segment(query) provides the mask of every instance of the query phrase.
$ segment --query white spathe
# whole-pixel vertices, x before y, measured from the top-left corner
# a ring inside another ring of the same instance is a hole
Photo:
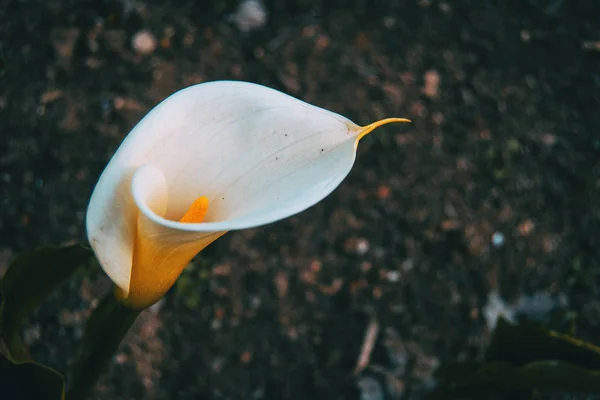
[[[168,258],[179,251],[195,253],[227,231],[255,227],[277,221],[307,209],[331,193],[349,173],[354,162],[358,139],[386,121],[361,127],[340,115],[311,105],[272,89],[252,83],[229,81],[218,81],[191,86],[173,94],[148,113],[127,136],[103,172],[93,192],[87,212],[87,230],[88,238],[105,272],[125,294],[129,293],[135,245],[142,239],[154,242],[155,256],[143,258],[156,264],[151,268],[170,268]],[[203,223],[180,223],[179,219],[199,195],[209,198],[208,212]]]

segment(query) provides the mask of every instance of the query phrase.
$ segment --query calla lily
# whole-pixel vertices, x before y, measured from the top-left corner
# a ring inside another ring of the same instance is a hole
[[[333,191],[349,173],[354,162],[358,141],[374,129],[389,122],[409,122],[400,118],[385,119],[366,126],[359,126],[341,115],[319,108],[267,87],[244,82],[218,81],[191,86],[173,94],[148,113],[127,136],[103,172],[93,192],[88,209],[86,222],[88,238],[102,267],[117,287],[117,298],[128,307],[139,309],[153,304],[165,294],[194,256],[227,231],[257,227],[294,215],[314,205]]]

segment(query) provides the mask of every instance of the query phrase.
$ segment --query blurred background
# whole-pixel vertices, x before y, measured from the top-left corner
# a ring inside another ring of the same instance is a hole
[[[514,320],[519,313],[541,318],[558,307],[572,314],[578,337],[600,344],[600,110],[600,3],[592,0],[206,0],[202,1],[166,0],[4,0],[0,2],[0,273],[18,251],[85,240],[84,216],[93,185],[122,139],[149,109],[176,90],[200,82],[223,79],[245,80],[266,85],[346,116],[362,125],[388,116],[409,117],[413,124],[386,126],[362,141],[355,167],[343,184],[326,200],[295,217],[262,228],[227,234],[198,257],[163,301],[143,313],[94,392],[94,399],[423,399],[436,387],[435,370],[451,361],[481,361],[499,316]],[[36,359],[62,371],[73,361],[84,321],[111,284],[97,265],[91,265],[40,308],[23,334]],[[478,398],[505,398],[506,393],[491,390]]]

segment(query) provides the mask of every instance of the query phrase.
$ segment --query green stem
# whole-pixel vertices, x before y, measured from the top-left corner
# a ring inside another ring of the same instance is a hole
[[[97,381],[111,361],[122,340],[142,310],[127,309],[114,298],[114,294],[111,290],[95,309],[86,325],[83,343],[83,350],[72,374],[72,383],[67,395],[67,400],[83,400],[91,391]]]

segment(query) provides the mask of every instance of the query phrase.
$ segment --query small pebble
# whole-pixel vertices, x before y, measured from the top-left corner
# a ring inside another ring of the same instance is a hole
[[[27,345],[31,345],[36,342],[41,338],[41,330],[40,326],[36,324],[26,329],[23,334],[23,339],[24,341]]]
[[[267,17],[267,11],[259,0],[246,0],[239,5],[236,11],[231,17],[232,21],[240,31],[245,33],[262,27],[265,25]]]
[[[424,80],[424,86],[422,91],[426,96],[431,98],[435,98],[439,97],[439,89],[441,81],[440,74],[435,70],[429,70],[425,73]]]
[[[483,306],[483,315],[487,326],[490,331],[493,331],[495,329],[498,319],[502,317],[510,322],[514,322],[514,310],[503,301],[498,292],[494,290],[488,294],[488,299],[487,303]]]
[[[358,379],[357,385],[360,391],[360,400],[384,400],[384,391],[379,382],[374,378],[369,376],[365,376]]]
[[[115,363],[118,365],[122,365],[126,363],[128,359],[127,355],[123,353],[120,353],[115,356]]]
[[[414,267],[414,260],[411,258],[409,258],[402,262],[401,267],[404,272],[406,272],[411,271]]]
[[[224,365],[226,360],[222,357],[217,356],[212,362],[211,364],[211,368],[213,372],[218,373],[221,371]]]
[[[499,232],[495,232],[492,236],[492,237],[491,241],[494,247],[499,248],[503,246],[505,242],[505,238],[503,233]]]
[[[525,317],[530,320],[546,323],[551,319],[553,311],[560,308],[564,308],[568,306],[568,301],[567,297],[564,293],[552,294],[545,292],[537,292],[531,295],[521,295],[517,303],[514,308],[515,315],[519,317]]]
[[[387,274],[387,280],[394,283],[399,281],[400,277],[400,273],[397,271],[388,271]]]
[[[250,296],[250,305],[252,309],[256,309],[260,308],[262,302],[259,296]]]
[[[154,384],[153,380],[149,377],[144,377],[142,380],[142,382],[146,390],[151,390],[154,388]]]
[[[369,249],[369,242],[365,239],[359,239],[356,244],[356,250],[359,255],[363,255],[367,253]]]
[[[157,46],[157,41],[155,37],[152,33],[147,30],[141,30],[135,34],[132,38],[132,46],[135,51],[141,54],[148,54],[153,53]]]
[[[254,399],[261,399],[265,398],[265,393],[264,389],[260,388],[257,389],[252,392],[252,393],[251,397]]]
[[[383,24],[386,28],[390,29],[396,26],[396,18],[393,16],[387,16],[383,18]]]
[[[84,334],[84,329],[81,327],[75,327],[73,331],[73,337],[78,340],[82,338]]]

